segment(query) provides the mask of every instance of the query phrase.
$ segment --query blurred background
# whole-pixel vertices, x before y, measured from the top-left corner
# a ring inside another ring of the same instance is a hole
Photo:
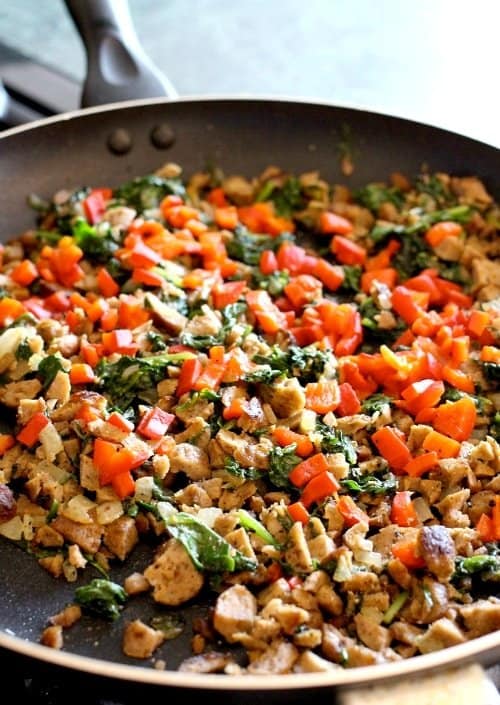
[[[500,95],[498,79],[498,30],[500,26],[500,0],[376,0],[146,0],[129,0],[130,12],[142,47],[160,70],[166,74],[180,95],[275,95],[354,105],[434,124],[500,146]],[[56,112],[79,106],[79,87],[87,71],[83,46],[62,0],[17,0],[0,6],[0,77],[16,92],[33,83],[31,90],[43,94]],[[54,81],[38,71],[42,65],[58,76],[60,98],[54,98]]]

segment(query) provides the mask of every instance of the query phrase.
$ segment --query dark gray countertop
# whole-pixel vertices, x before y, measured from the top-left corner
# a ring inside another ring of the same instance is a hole
[[[477,0],[473,3],[460,0],[306,0],[151,0],[130,0],[129,6],[141,44],[158,67],[167,74],[181,95],[277,95],[359,106],[435,124],[500,146],[497,38],[500,24],[500,3],[496,0]],[[82,45],[61,1],[18,0],[14,3],[3,3],[0,12],[0,41],[79,80],[85,75],[85,60]]]

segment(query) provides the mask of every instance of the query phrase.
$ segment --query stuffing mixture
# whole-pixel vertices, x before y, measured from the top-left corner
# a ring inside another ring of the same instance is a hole
[[[149,595],[164,615],[197,601],[211,604],[207,618],[194,623],[193,655],[179,666],[184,671],[258,674],[311,672],[395,661],[450,647],[500,628],[500,444],[500,266],[500,208],[479,179],[438,173],[398,174],[356,190],[326,182],[319,173],[290,174],[272,166],[253,180],[214,171],[185,177],[177,164],[167,164],[158,171],[112,189],[103,185],[56,193],[49,203],[32,196],[36,226],[3,246],[0,279],[0,402],[16,422],[0,436],[0,534],[26,550],[57,580],[76,581],[74,602],[52,617],[40,641],[63,649],[63,633],[84,614],[123,622],[123,653],[134,659],[162,658],[161,644],[180,633],[173,620],[168,631],[138,619],[127,623],[121,610],[136,595]],[[140,542],[154,546],[152,562],[120,584],[112,579],[114,565],[123,565]],[[246,655],[243,662],[232,657],[232,644]]]

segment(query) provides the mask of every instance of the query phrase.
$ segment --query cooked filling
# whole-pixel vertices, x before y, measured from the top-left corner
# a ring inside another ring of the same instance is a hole
[[[318,173],[288,174],[272,166],[253,180],[214,172],[184,177],[179,166],[171,164],[116,188],[99,187],[57,192],[49,203],[32,196],[37,226],[2,247],[0,315],[0,401],[16,420],[10,433],[0,435],[0,533],[29,551],[57,580],[77,581],[74,604],[51,618],[41,641],[61,649],[63,632],[85,613],[123,621],[123,651],[135,659],[162,658],[162,643],[182,632],[177,607],[202,600],[213,608],[194,624],[193,657],[182,663],[181,670],[233,673],[291,673],[378,664],[446,648],[499,628],[500,437],[500,272],[499,207],[478,178],[425,173],[411,179],[399,174],[357,190],[324,181]],[[154,546],[152,562],[120,584],[113,580],[113,566],[125,563],[140,541]],[[125,605],[141,592],[162,606],[152,623],[126,619]],[[230,644],[244,647],[245,660],[232,658]]]

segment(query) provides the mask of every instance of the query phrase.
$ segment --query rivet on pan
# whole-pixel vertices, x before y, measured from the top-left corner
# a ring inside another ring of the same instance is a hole
[[[171,127],[166,123],[161,123],[153,128],[151,132],[150,138],[152,143],[156,148],[161,149],[167,149],[172,146],[175,141],[175,136],[173,131]]]
[[[122,155],[128,153],[132,147],[133,142],[130,133],[126,130],[122,128],[118,128],[108,135],[107,146],[110,151],[117,155]]]

